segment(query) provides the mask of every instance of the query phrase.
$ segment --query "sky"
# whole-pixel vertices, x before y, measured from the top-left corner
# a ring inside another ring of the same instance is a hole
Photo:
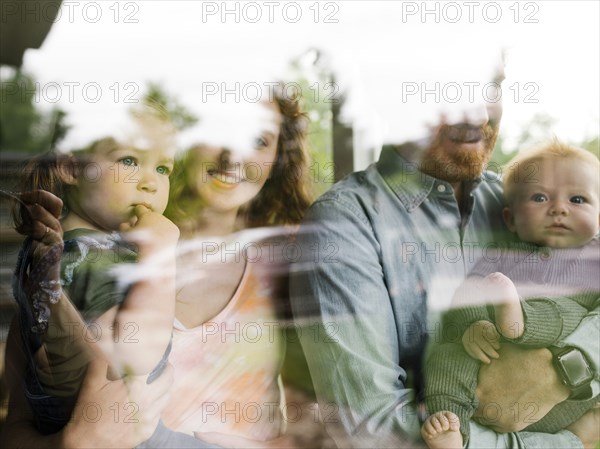
[[[417,138],[442,113],[452,115],[452,110],[476,110],[481,98],[500,98],[505,109],[501,133],[509,143],[536,113],[545,113],[558,120],[552,132],[561,139],[576,142],[598,134],[600,92],[599,1],[404,2],[398,1],[251,2],[149,1],[65,1],[57,20],[40,50],[27,51],[22,69],[35,75],[40,83],[39,106],[49,108],[57,105],[68,111],[74,129],[64,145],[80,145],[118,126],[125,127],[127,111],[149,81],[159,81],[191,110],[205,117],[228,90],[227,102],[268,94],[269,82],[286,77],[289,63],[314,47],[322,51],[321,65],[336,74],[334,90],[348,94],[344,118],[356,126],[359,149],[386,141],[399,141]],[[506,53],[506,78],[499,93],[490,88],[498,73],[501,47]]]

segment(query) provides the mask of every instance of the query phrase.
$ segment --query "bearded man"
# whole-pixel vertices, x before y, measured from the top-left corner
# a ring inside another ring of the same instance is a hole
[[[498,134],[502,111],[501,102],[474,101],[451,114],[436,112],[438,123],[422,138],[384,147],[378,162],[343,179],[314,203],[305,217],[307,223],[299,237],[305,260],[296,266],[291,286],[292,305],[325,426],[339,447],[424,447],[418,434],[423,413],[417,404],[423,381],[422,367],[428,338],[450,338],[440,334],[440,313],[449,307],[452,294],[484,251],[507,237],[501,214],[503,203],[500,178],[484,170],[491,156]],[[552,355],[547,349],[521,350],[506,345],[499,360],[481,370],[477,394],[482,405],[478,411],[480,420],[500,431],[508,432],[516,416],[513,403],[524,409],[527,403],[550,408],[570,395],[551,363]],[[554,435],[531,433],[499,433],[472,422],[469,448],[579,448],[583,443],[574,433],[564,430]],[[588,323],[589,341],[598,333],[597,316]],[[598,353],[598,343],[592,343],[586,354]],[[564,344],[584,348],[573,341]]]

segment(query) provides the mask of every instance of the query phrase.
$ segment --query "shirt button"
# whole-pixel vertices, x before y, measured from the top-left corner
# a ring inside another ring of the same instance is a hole
[[[444,193],[446,191],[446,187],[445,186],[440,184],[440,185],[437,186],[437,191],[441,193]]]
[[[551,257],[551,253],[549,249],[543,249],[540,256],[542,260],[547,260]]]

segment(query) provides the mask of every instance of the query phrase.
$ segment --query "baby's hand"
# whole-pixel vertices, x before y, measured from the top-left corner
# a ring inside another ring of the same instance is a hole
[[[493,323],[485,320],[481,320],[470,325],[464,333],[462,339],[463,345],[466,351],[470,356],[487,364],[491,362],[490,358],[496,359],[499,358],[498,349],[500,349],[499,335]]]
[[[167,218],[161,214],[155,212],[142,205],[138,205],[134,210],[135,215],[129,223],[123,223],[120,228],[121,232],[126,233],[126,239],[138,245],[140,254],[147,254],[171,247],[175,247],[179,238],[180,232],[178,227]]]

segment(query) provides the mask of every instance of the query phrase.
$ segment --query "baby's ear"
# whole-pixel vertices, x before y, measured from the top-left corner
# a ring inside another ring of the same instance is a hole
[[[503,211],[503,218],[506,225],[508,229],[512,232],[516,232],[516,228],[514,224],[514,217],[510,208],[508,207],[504,207],[502,213]]]
[[[78,170],[79,170],[77,162],[72,155],[65,155],[58,158],[57,163],[58,176],[59,176],[62,183],[66,185],[76,185],[78,182]]]

